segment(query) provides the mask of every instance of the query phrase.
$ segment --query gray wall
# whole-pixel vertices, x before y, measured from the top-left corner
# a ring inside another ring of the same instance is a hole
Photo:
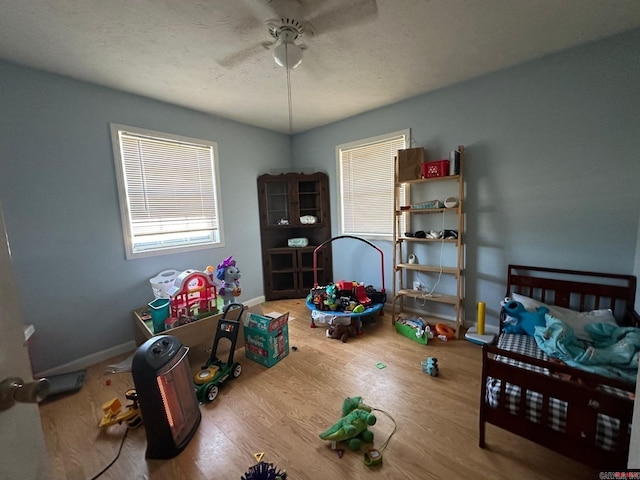
[[[333,232],[337,234],[335,145],[410,127],[416,145],[425,146],[431,159],[440,158],[458,144],[466,145],[467,278],[466,319],[473,320],[477,300],[488,303],[488,322],[494,321],[504,289],[506,264],[518,263],[638,274],[640,202],[638,153],[640,149],[638,109],[640,105],[640,29],[613,38],[548,57],[290,137],[116,91],[0,62],[0,190],[24,319],[37,327],[31,348],[34,372],[45,370],[122,345],[133,338],[130,310],[152,300],[148,279],[163,269],[203,268],[233,253],[242,271],[243,300],[263,295],[255,177],[272,169],[307,168],[328,172],[331,178]],[[126,261],[108,125],[109,121],[218,141],[226,247],[220,249]],[[334,243],[335,277],[379,283],[380,269],[378,253],[358,243]],[[377,242],[385,252],[386,287],[391,291],[391,243]],[[374,201],[365,214],[376,215]]]
[[[242,273],[243,301],[263,295],[256,183],[257,175],[289,164],[290,140],[288,136],[210,116],[143,98],[0,62],[0,191],[25,323],[35,324],[36,332],[31,341],[32,366],[37,373],[129,342],[134,338],[130,311],[154,299],[148,279],[164,269],[203,268],[233,254]],[[222,202],[226,247],[127,261],[125,257],[109,126],[113,122],[215,141],[219,146]]]
[[[416,146],[424,146],[430,159],[446,158],[449,150],[462,143],[466,148],[466,319],[473,322],[478,300],[487,302],[488,323],[496,325],[499,302],[505,294],[506,267],[509,263],[625,273],[638,273],[637,261],[640,191],[637,185],[640,178],[640,115],[640,29],[609,39],[556,54],[367,113],[295,136],[291,147],[294,165],[324,164],[331,175],[332,208],[334,232],[338,232],[336,195],[337,189],[335,145],[409,127]],[[334,249],[335,277],[375,283],[380,276],[380,266],[368,258],[367,247],[345,243]],[[376,242],[385,252],[387,290],[391,290],[391,242]],[[375,215],[375,199],[364,214]]]

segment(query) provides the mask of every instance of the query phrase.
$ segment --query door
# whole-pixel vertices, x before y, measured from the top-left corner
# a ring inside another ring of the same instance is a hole
[[[44,441],[37,404],[17,403],[11,407],[0,412],[0,463],[2,471],[0,477],[9,479],[43,479],[50,478]],[[10,248],[8,242],[2,209],[0,204],[0,333],[0,382],[9,377],[20,377],[26,382],[32,381],[31,365],[24,339],[24,326],[17,296],[17,290],[13,276]]]

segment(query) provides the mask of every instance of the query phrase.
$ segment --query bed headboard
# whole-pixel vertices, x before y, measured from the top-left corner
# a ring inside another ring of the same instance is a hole
[[[637,326],[638,316],[634,309],[636,290],[636,276],[627,275],[516,265],[509,265],[506,297],[515,292],[533,298],[547,304],[569,308],[580,311],[588,311],[596,309],[611,309],[620,324]]]

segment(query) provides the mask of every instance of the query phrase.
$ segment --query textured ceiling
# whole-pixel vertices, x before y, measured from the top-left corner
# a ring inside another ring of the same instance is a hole
[[[290,133],[286,70],[274,64],[271,52],[259,44],[272,38],[263,22],[275,12],[301,22],[310,21],[299,41],[307,46],[302,65],[290,72],[294,132],[303,131],[515,64],[640,26],[640,0],[376,0],[200,0],[0,0],[0,55],[2,59],[175,104],[281,132]]]

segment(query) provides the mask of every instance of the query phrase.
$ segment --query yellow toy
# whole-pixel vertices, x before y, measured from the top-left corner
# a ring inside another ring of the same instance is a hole
[[[137,428],[142,422],[142,418],[140,414],[140,410],[137,393],[135,389],[130,389],[125,393],[125,397],[132,402],[126,405],[123,411],[121,402],[117,397],[102,404],[103,416],[98,425],[101,428],[125,422],[129,428]]]

